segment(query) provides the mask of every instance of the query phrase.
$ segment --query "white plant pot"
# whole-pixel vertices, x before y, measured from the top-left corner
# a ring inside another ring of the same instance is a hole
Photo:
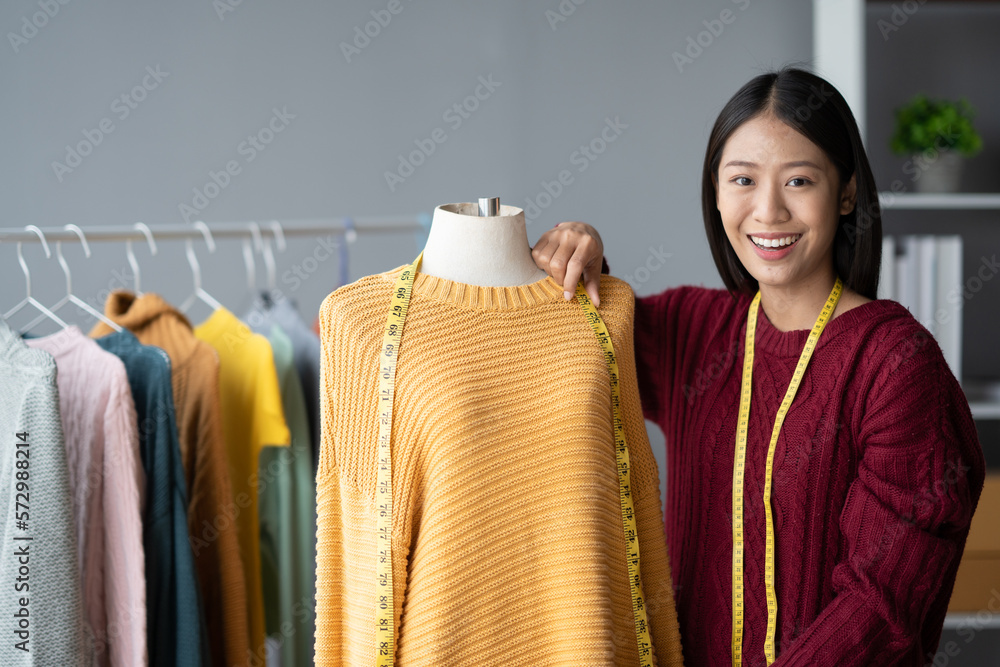
[[[915,191],[923,193],[954,193],[959,191],[964,160],[960,154],[950,150],[939,151],[936,156],[920,155],[914,156],[914,163],[920,167],[920,174],[915,183]]]

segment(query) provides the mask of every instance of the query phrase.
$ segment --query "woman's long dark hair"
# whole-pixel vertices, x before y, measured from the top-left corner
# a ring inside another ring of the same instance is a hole
[[[778,71],[757,76],[742,87],[727,103],[717,118],[709,139],[703,168],[702,197],[703,218],[714,260],[726,286],[732,292],[756,293],[759,285],[739,260],[726,235],[717,205],[716,192],[719,165],[725,144],[735,130],[752,118],[769,113],[800,133],[822,149],[838,170],[841,185],[846,184],[853,174],[856,179],[857,196],[854,211],[840,217],[833,245],[835,271],[849,288],[870,299],[875,299],[879,282],[882,244],[881,211],[874,179],[854,116],[841,94],[828,81],[798,68],[785,68]]]

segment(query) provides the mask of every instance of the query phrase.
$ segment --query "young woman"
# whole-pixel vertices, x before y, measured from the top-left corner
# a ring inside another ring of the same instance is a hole
[[[702,215],[714,259],[727,290],[681,287],[636,300],[635,345],[644,412],[667,435],[666,535],[671,556],[684,655],[688,665],[922,665],[933,659],[970,523],[983,484],[984,462],[967,401],[931,335],[898,303],[876,299],[882,238],[877,190],[855,121],[845,100],[827,81],[794,68],[751,79],[725,106],[711,131],[703,168]],[[545,233],[533,250],[536,262],[570,292],[581,276],[592,294],[598,285],[604,245],[591,226],[571,221]]]

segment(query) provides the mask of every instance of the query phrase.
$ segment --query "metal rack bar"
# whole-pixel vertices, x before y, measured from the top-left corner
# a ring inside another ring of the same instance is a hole
[[[326,218],[287,220],[278,220],[280,231],[286,236],[298,236],[316,234],[346,234],[350,229],[360,234],[381,234],[426,231],[420,216],[399,216],[393,217]],[[88,242],[104,242],[147,241],[143,231],[130,224],[81,227]],[[213,238],[250,238],[256,233],[253,229],[253,222],[259,226],[259,233],[276,235],[269,218],[256,221],[208,223],[208,227]],[[149,224],[148,228],[156,240],[203,240],[203,233],[193,224],[175,223],[171,224]],[[40,237],[32,231],[23,227],[0,228],[0,243],[29,242],[41,242]],[[79,237],[73,230],[62,227],[39,227],[48,242],[62,241],[81,242]]]

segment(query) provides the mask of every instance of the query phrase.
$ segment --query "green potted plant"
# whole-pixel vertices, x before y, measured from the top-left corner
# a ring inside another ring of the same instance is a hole
[[[974,110],[965,99],[954,102],[943,100],[932,100],[923,95],[917,95],[908,103],[895,111],[896,125],[890,144],[895,154],[911,156],[911,164],[903,169],[912,175],[918,192],[958,192],[963,163],[962,157],[971,157],[982,149],[982,141],[972,124]]]

